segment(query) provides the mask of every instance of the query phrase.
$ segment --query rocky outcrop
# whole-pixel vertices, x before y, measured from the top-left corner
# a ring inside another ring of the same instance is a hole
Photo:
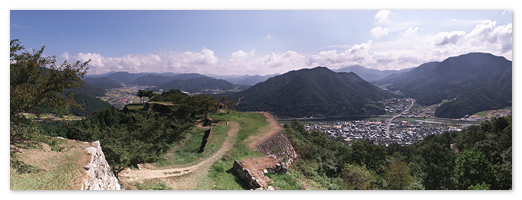
[[[90,147],[86,148],[88,154],[92,155],[91,156],[90,162],[85,165],[84,168],[87,174],[87,178],[84,179],[84,183],[81,189],[84,190],[124,190],[124,188],[120,185],[118,180],[115,176],[111,168],[106,160],[99,141],[96,141],[91,144],[95,147]]]

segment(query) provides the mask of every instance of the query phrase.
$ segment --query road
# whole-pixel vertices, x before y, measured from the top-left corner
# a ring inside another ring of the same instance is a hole
[[[391,122],[396,118],[402,115],[404,112],[409,111],[414,104],[415,100],[410,98],[407,98],[411,101],[411,105],[409,107],[399,114],[392,117],[389,121],[387,125],[386,132],[388,138],[390,137],[390,133],[389,130]]]

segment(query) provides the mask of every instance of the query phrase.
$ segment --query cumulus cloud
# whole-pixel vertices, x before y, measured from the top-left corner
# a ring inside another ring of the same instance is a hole
[[[419,30],[419,29],[417,26],[415,29],[409,28],[403,33],[402,32],[403,37],[407,37],[405,38],[411,37],[416,35]]]
[[[390,29],[388,28],[378,27],[373,28],[370,32],[374,37],[379,38],[383,36],[389,35],[388,34]]]
[[[434,36],[434,43],[437,45],[456,44],[466,33],[463,31],[455,31],[451,32],[441,32]]]
[[[306,54],[294,51],[288,51],[281,53],[271,53],[261,54],[253,51],[238,50],[228,55],[218,57],[212,49],[204,48],[200,51],[193,51],[181,52],[169,51],[156,54],[149,54],[127,55],[119,57],[106,57],[96,53],[80,53],[74,56],[64,52],[61,57],[69,61],[79,60],[84,61],[90,60],[88,74],[96,74],[114,71],[128,71],[133,73],[142,72],[161,72],[194,73],[223,75],[240,74],[255,74],[264,75],[278,73],[283,73],[293,70],[323,66],[335,69],[352,65],[361,65],[369,68],[380,69],[401,69],[411,67],[416,67],[424,63],[434,61],[442,61],[449,57],[474,52],[486,52],[512,59],[512,23],[498,26],[494,21],[485,20],[478,23],[475,28],[468,33],[464,31],[441,32],[434,34],[422,34],[419,27],[409,28],[401,33],[402,37],[392,41],[385,41],[379,40],[375,42],[371,40],[357,44],[339,44],[327,46],[334,49],[325,49],[316,53]],[[381,27],[376,34],[381,37],[387,34],[389,30]]]
[[[388,18],[391,12],[390,10],[381,10],[375,15],[375,19],[379,22],[377,23],[383,23],[388,22]]]

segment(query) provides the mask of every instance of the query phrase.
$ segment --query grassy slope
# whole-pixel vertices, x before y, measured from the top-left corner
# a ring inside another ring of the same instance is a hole
[[[85,154],[84,149],[89,146],[80,142],[51,138],[47,140],[51,146],[43,143],[37,144],[33,144],[27,141],[22,141],[18,139],[11,139],[10,162],[10,190],[80,190],[83,183],[83,179],[86,174],[83,165],[85,165]]]

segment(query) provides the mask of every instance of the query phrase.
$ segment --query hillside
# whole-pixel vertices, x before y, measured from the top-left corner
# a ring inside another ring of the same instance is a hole
[[[170,81],[175,80],[186,80],[196,78],[207,77],[205,76],[200,74],[194,73],[188,73],[184,74],[178,74],[170,76],[166,76],[160,75],[150,74],[142,76],[129,83],[129,84],[133,85],[150,86],[157,86]]]
[[[208,77],[202,77],[198,78],[194,78],[185,80],[180,79],[174,80],[158,85],[153,91],[157,91],[162,88],[164,91],[168,91],[172,89],[177,89],[193,93],[197,92],[201,92],[206,89],[211,89],[228,90],[233,89],[237,86],[224,80],[221,80]]]
[[[365,80],[369,82],[376,81],[381,79],[392,74],[395,74],[409,71],[412,68],[409,68],[401,70],[383,70],[371,69],[358,65],[351,65],[353,66],[343,67],[333,71],[338,72],[353,72]]]
[[[276,76],[275,74],[273,75],[268,75],[264,76],[256,75],[250,76],[252,75],[247,75],[238,77],[228,78],[224,78],[224,80],[226,80],[229,82],[240,85],[254,85],[258,83],[263,82],[272,77]]]
[[[75,92],[74,97],[75,102],[81,105],[82,105],[83,110],[76,108],[71,109],[71,113],[77,116],[88,116],[94,112],[96,111],[100,111],[106,108],[112,107],[113,106],[109,103],[102,100],[83,93],[76,93]]]
[[[94,87],[105,89],[118,88],[122,88],[123,86],[122,84],[115,81],[109,78],[105,77],[99,77],[97,78],[85,78],[85,83],[87,83]]]
[[[273,77],[264,82],[259,83],[244,91],[232,94],[230,98],[237,102],[235,108],[242,111],[267,111],[279,117],[303,117],[307,116],[320,117],[334,117],[373,114],[381,114],[385,111],[374,103],[377,101],[394,95],[381,89],[365,81],[354,73],[336,73],[324,67],[318,67],[313,69],[304,69],[296,71],[292,71],[278,76]]]
[[[469,92],[482,87],[488,87],[492,90],[496,91],[499,95],[494,102],[490,102],[490,106],[480,106],[480,109],[488,110],[506,102],[511,105],[512,93],[512,62],[503,57],[499,57],[486,53],[471,53],[455,57],[451,57],[441,62],[436,62],[426,63],[408,72],[389,76],[377,82],[381,84],[390,84],[387,89],[394,90],[399,90],[407,96],[416,99],[419,104],[424,105],[431,105],[436,103],[440,103],[443,99],[451,99],[456,98],[460,100],[466,96]],[[467,112],[459,111],[457,113],[473,114]],[[464,100],[459,103],[469,101]],[[437,113],[446,113],[440,111]]]
[[[488,87],[481,87],[470,92],[462,96],[453,101],[442,104],[435,112],[435,116],[439,117],[448,118],[459,118],[463,117],[468,114],[472,113],[476,113],[485,110],[499,109],[508,106],[512,103],[503,99],[501,94],[496,91],[492,88]]]

